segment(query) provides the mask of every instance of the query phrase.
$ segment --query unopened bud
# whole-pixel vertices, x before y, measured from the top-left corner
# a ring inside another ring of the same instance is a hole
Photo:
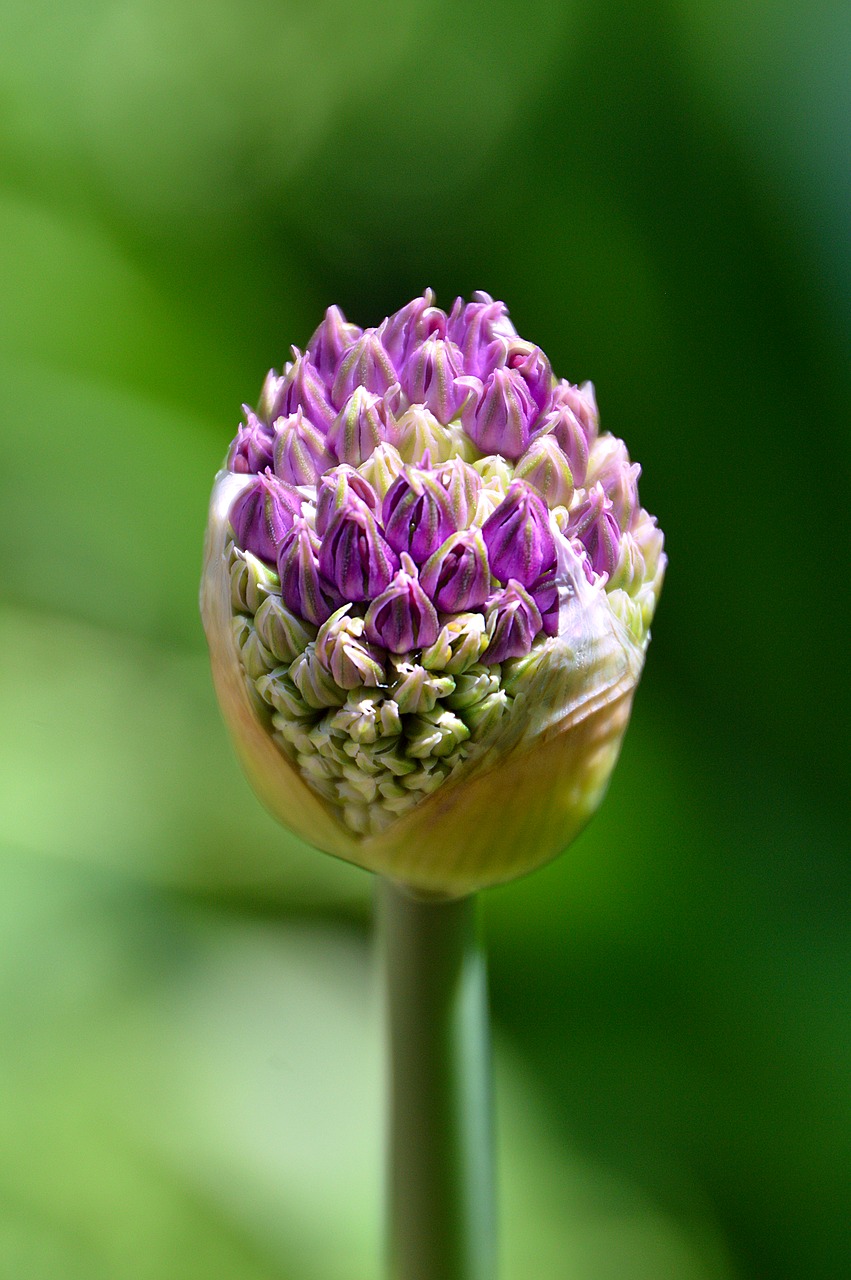
[[[573,497],[574,487],[573,477],[567,457],[552,434],[545,434],[537,437],[518,462],[515,472],[516,478],[524,480],[538,491],[550,508],[560,505],[568,507]]]
[[[273,437],[270,431],[251,410],[248,406],[242,405],[246,419],[245,423],[240,425],[228,454],[227,467],[236,474],[257,473],[272,465],[273,457]]]
[[[311,623],[320,626],[342,602],[334,585],[321,575],[318,561],[319,539],[304,517],[300,517],[282,542],[278,553],[278,567],[282,597],[288,608]]]
[[[255,478],[234,500],[229,511],[229,518],[238,546],[266,561],[275,563],[278,548],[301,511],[302,498],[293,487],[284,483],[267,470]]]
[[[264,600],[279,589],[279,582],[276,574],[267,564],[248,552],[243,552],[234,546],[231,561],[230,575],[231,579],[231,599],[233,607],[236,612],[255,614],[261,606]]]
[[[364,463],[382,442],[394,443],[397,437],[396,421],[387,398],[371,393],[363,387],[356,387],[328,430],[328,444],[340,461],[356,467]]]
[[[300,406],[293,415],[276,419],[274,426],[274,473],[282,480],[294,486],[315,485],[320,475],[329,467],[333,465],[334,459],[328,449],[325,434],[304,416],[303,410]]]
[[[348,323],[339,307],[333,305],[327,309],[323,320],[314,333],[305,351],[321,377],[329,386],[343,355],[363,333],[359,326]]]
[[[455,676],[464,672],[478,662],[490,642],[483,615],[477,612],[458,614],[442,625],[434,643],[425,649],[422,656],[422,665],[431,670],[442,671]]]
[[[465,529],[450,536],[425,563],[420,574],[421,585],[440,611],[450,613],[475,610],[484,604],[490,592],[491,580],[486,546],[481,531],[477,529]]]
[[[279,595],[269,595],[258,608],[255,617],[255,625],[259,636],[266,647],[280,663],[290,663],[299,655],[316,636],[316,628],[287,609]]]
[[[433,673],[417,663],[397,659],[392,663],[397,676],[391,687],[392,696],[402,715],[433,710],[437,702],[451,693],[455,687],[455,680],[451,675]]]
[[[310,644],[292,663],[289,674],[300,695],[308,706],[316,709],[341,705],[346,700],[346,691],[340,687],[320,660],[316,652],[315,644]]]
[[[441,337],[432,335],[411,351],[401,369],[400,378],[402,387],[410,402],[425,405],[441,423],[446,424],[454,417],[467,397],[467,390],[456,381],[463,375],[463,357],[455,344]]]
[[[555,563],[555,545],[549,521],[548,511],[540,496],[522,480],[514,480],[510,486],[506,497],[483,526],[482,533],[488,552],[491,573],[503,584],[513,578],[527,587]]]
[[[470,392],[462,411],[462,421],[465,430],[483,453],[500,455],[511,460],[519,459],[528,445],[531,425],[538,416],[538,408],[526,383],[518,371],[496,367],[484,383],[472,377],[461,379]]]
[[[433,473],[407,465],[383,499],[382,514],[386,540],[396,552],[409,554],[417,564],[423,564],[455,530],[454,516],[446,491]]]
[[[435,608],[418,581],[416,566],[408,555],[403,553],[401,559],[402,567],[390,584],[369,606],[366,616],[366,636],[369,641],[383,646],[392,653],[404,653],[431,645],[437,637],[439,625]]]
[[[358,472],[371,486],[380,499],[384,497],[403,468],[403,460],[397,448],[387,443],[379,445],[369,459],[358,468]]]
[[[359,386],[372,393],[381,396],[398,381],[396,370],[376,331],[367,329],[345,353],[336,372],[332,389],[332,402],[339,411],[349,399],[354,391]]]
[[[519,581],[511,580],[504,589],[494,595],[488,605],[486,613],[486,621],[490,640],[483,657],[484,663],[500,663],[511,657],[521,657],[530,652],[533,643],[542,626],[541,615],[532,597]]]
[[[331,616],[320,628],[315,643],[316,657],[331,675],[336,684],[345,690],[354,689],[361,686],[376,687],[385,684],[385,671],[380,651],[369,645],[363,640],[365,624],[363,618],[349,616],[350,605],[346,605]]]

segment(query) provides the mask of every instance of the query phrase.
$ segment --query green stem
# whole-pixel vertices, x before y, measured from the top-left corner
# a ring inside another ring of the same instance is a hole
[[[391,881],[382,881],[380,905],[386,966],[389,1027],[389,1247],[391,1280],[493,1280],[495,1274],[494,1211],[489,1038],[484,954],[476,936],[474,897],[452,900],[418,898]]]

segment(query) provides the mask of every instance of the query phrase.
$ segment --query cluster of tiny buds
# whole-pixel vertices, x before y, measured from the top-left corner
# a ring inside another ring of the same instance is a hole
[[[230,508],[233,602],[243,662],[312,786],[342,805],[361,805],[349,824],[367,830],[362,808],[378,799],[386,812],[399,814],[418,788],[427,790],[509,704],[509,670],[560,630],[560,618],[575,593],[575,569],[608,593],[613,608],[638,639],[644,640],[663,571],[662,534],[638,502],[638,468],[620,440],[600,432],[593,385],[556,381],[545,353],[517,335],[504,305],[481,292],[443,312],[429,289],[375,328],[361,331],[332,306],[302,353],[296,349],[281,375],[269,372],[256,413],[248,408],[229,451],[228,468],[247,480]],[[352,694],[375,693],[366,710]]]

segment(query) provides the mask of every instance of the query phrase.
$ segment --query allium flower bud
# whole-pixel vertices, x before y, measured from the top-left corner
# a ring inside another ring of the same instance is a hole
[[[367,330],[349,349],[343,357],[334,377],[331,398],[337,410],[341,410],[358,386],[380,397],[398,381],[396,370],[377,333],[373,330]]]
[[[637,499],[639,471],[621,442],[600,433],[593,385],[556,382],[541,349],[516,334],[503,304],[482,293],[445,315],[429,290],[373,329],[361,331],[332,306],[302,354],[265,379],[257,413],[246,412],[213,490],[201,601],[216,687],[243,762],[263,799],[282,821],[322,848],[423,891],[454,896],[523,873],[552,856],[575,836],[600,801],[623,735],[665,569],[662,533]]]
[[[273,368],[269,370],[264,380],[258,404],[257,417],[271,434],[271,423],[281,414],[284,388],[286,384],[286,374],[292,366],[290,361],[285,367],[284,374],[279,376]]]
[[[462,743],[470,737],[470,730],[461,718],[448,709],[435,710],[413,717],[409,732],[408,754],[414,758],[425,759],[447,757]]]
[[[494,485],[498,487],[504,497],[515,474],[515,467],[506,458],[499,455],[487,455],[473,463],[473,468],[482,478],[485,485]]]
[[[490,576],[486,546],[480,530],[465,529],[450,536],[426,562],[420,573],[420,585],[441,612],[451,613],[474,610],[484,605],[490,593]]]
[[[281,543],[278,554],[278,567],[283,601],[289,609],[315,625],[323,623],[341,603],[341,598],[334,585],[321,575],[318,562],[320,543],[318,537],[305,518],[299,516]]]
[[[315,638],[316,628],[288,610],[279,595],[269,595],[255,612],[255,622],[257,634],[265,646],[279,663],[291,663],[307,646]]]
[[[586,431],[573,411],[566,403],[555,407],[542,419],[535,435],[535,442],[551,437],[555,440],[565,457],[570,467],[574,485],[580,486],[585,483],[590,455],[590,445]]]
[[[466,304],[462,298],[457,298],[449,318],[447,336],[462,350],[465,372],[481,379],[487,376],[494,366],[485,358],[497,338],[511,339],[516,336],[516,331],[510,320],[504,303],[494,300],[485,292],[479,291],[474,294],[474,301]]]
[[[541,615],[533,599],[518,581],[510,580],[506,587],[494,594],[488,604],[486,615],[489,643],[482,657],[483,663],[500,663],[509,658],[526,656],[531,650],[533,642],[542,625]]]
[[[360,499],[352,497],[348,499],[331,520],[322,537],[319,555],[319,570],[326,580],[335,586],[341,599],[351,601],[365,601],[371,599],[387,587],[399,567],[398,556],[379,531],[374,518]]]
[[[306,354],[325,383],[330,385],[343,355],[362,335],[362,329],[356,325],[348,323],[339,307],[331,306],[326,310],[325,317],[312,336],[306,350]]]
[[[326,430],[334,420],[335,410],[331,404],[325,382],[308,357],[302,354],[294,347],[292,364],[287,371],[274,399],[274,418],[291,416],[301,409],[305,417],[315,426]]]
[[[386,540],[398,553],[407,552],[417,564],[423,564],[455,529],[454,515],[446,491],[433,473],[407,465],[385,496],[382,506],[382,513]]]
[[[518,459],[524,453],[529,441],[531,424],[537,419],[539,411],[526,382],[518,371],[496,367],[483,384],[475,377],[466,377],[463,382],[470,392],[462,411],[463,428],[482,452],[496,454],[512,460]]]
[[[664,537],[657,524],[656,519],[643,509],[641,509],[635,522],[632,534],[636,544],[642,555],[644,563],[644,581],[653,585],[657,595],[660,591],[667,561],[663,551]]]
[[[473,738],[477,740],[486,739],[498,725],[501,719],[510,708],[511,700],[504,688],[500,688],[494,692],[474,703],[467,709],[464,718]]]
[[[589,462],[587,481],[589,488],[598,482],[611,502],[611,512],[622,532],[629,528],[638,510],[638,481],[641,471],[640,465],[631,463],[624,442],[609,436],[598,439],[592,449]]]
[[[432,711],[440,699],[445,698],[453,693],[455,686],[455,680],[451,675],[432,672],[420,665],[406,660],[394,659],[392,663],[396,676],[391,690],[393,698],[401,714],[406,714]]]
[[[580,424],[590,447],[597,438],[599,431],[599,413],[597,405],[594,384],[588,380],[579,385],[572,385],[565,379],[556,384],[553,394],[553,406],[557,409],[565,405],[572,412]]]
[[[397,434],[396,420],[386,397],[377,396],[360,386],[355,389],[329,429],[327,437],[329,446],[340,461],[356,467],[365,462],[382,442],[396,443]]]
[[[484,615],[479,612],[458,614],[443,624],[433,644],[423,650],[422,665],[430,670],[443,671],[452,675],[459,675],[478,662],[489,642]]]
[[[463,374],[463,357],[454,343],[438,336],[431,336],[410,352],[401,370],[401,385],[410,402],[425,405],[442,424],[448,424],[458,411],[468,396],[468,390],[457,381]]]
[[[456,529],[463,529],[469,526],[476,508],[478,496],[482,487],[481,475],[458,455],[435,470],[437,477],[447,493]]]
[[[392,445],[385,443],[378,446],[372,456],[358,468],[359,473],[368,483],[382,500],[403,468],[403,461],[398,449]]]
[[[405,410],[396,421],[396,444],[400,455],[405,462],[414,463],[419,462],[427,455],[433,463],[443,462],[451,456],[452,442],[447,430],[423,404],[414,404]]]
[[[553,395],[553,382],[552,369],[549,361],[539,347],[515,339],[509,340],[506,361],[506,367],[515,371],[522,377],[539,413],[546,412],[552,403]]]
[[[314,524],[317,534],[323,537],[334,516],[345,507],[361,502],[368,512],[375,516],[380,515],[380,501],[375,490],[366,478],[351,466],[343,464],[329,470],[321,477],[317,486],[316,512]]]
[[[235,438],[228,453],[227,466],[233,472],[239,474],[255,474],[272,465],[274,442],[272,433],[248,407],[244,405],[245,424],[240,424]]]
[[[340,711],[333,716],[331,723],[332,727],[340,730],[356,743],[371,744],[399,734],[402,728],[398,708],[392,699],[387,699],[380,693],[367,696],[361,693],[351,693]]]
[[[229,518],[239,546],[266,561],[275,562],[279,545],[301,512],[302,499],[295,489],[279,480],[267,470],[239,492],[230,509]]]
[[[430,287],[423,294],[383,321],[378,331],[383,345],[397,368],[401,367],[410,351],[433,334],[441,337],[445,335],[447,319],[445,313],[434,306],[435,296]]]
[[[556,558],[555,545],[546,506],[536,492],[521,480],[512,483],[504,500],[483,526],[482,533],[488,552],[491,572],[503,584],[514,578],[527,587],[554,564]]]
[[[537,437],[518,462],[515,471],[515,476],[535,488],[550,508],[558,505],[569,506],[574,492],[573,476],[567,457],[552,434],[545,434]]]
[[[402,553],[402,567],[390,584],[370,605],[366,615],[366,635],[368,640],[385,648],[392,653],[401,654],[433,644],[440,630],[436,610],[418,581],[416,566],[409,555]]]
[[[617,561],[607,585],[612,589],[621,589],[632,595],[644,582],[646,566],[640,547],[631,533],[627,531],[621,535]]]
[[[454,688],[445,699],[447,706],[463,714],[480,702],[501,690],[500,671],[499,665],[487,666],[478,663],[454,678]]]
[[[234,547],[230,557],[231,601],[235,612],[255,615],[269,595],[279,591],[279,583],[276,572],[270,569],[269,565],[248,551],[241,551]]]
[[[589,563],[594,574],[611,576],[618,561],[619,545],[619,529],[617,521],[612,513],[612,503],[598,483],[589,493],[585,502],[571,514],[569,529],[571,536],[583,544],[588,554]]]
[[[257,691],[263,699],[281,715],[293,720],[311,720],[315,709],[307,704],[298,690],[290,675],[290,666],[279,666],[256,680]]]
[[[276,419],[273,425],[274,435],[274,472],[280,479],[292,485],[315,485],[319,476],[335,462],[327,447],[325,435],[304,416],[303,410],[299,407],[293,415]]]
[[[250,680],[255,680],[269,672],[275,664],[274,656],[265,647],[257,634],[255,626],[248,618],[238,615],[233,620],[233,635],[240,653],[242,665]]]
[[[346,605],[331,616],[321,627],[316,638],[315,649],[316,657],[342,689],[350,690],[361,686],[375,687],[385,684],[385,670],[380,650],[366,644],[363,640],[365,624],[363,618],[349,616],[351,605]]]
[[[290,674],[297,689],[307,706],[316,709],[341,705],[346,699],[346,693],[328,669],[327,665],[320,660],[314,644],[309,644],[304,651],[295,659],[290,668]]]

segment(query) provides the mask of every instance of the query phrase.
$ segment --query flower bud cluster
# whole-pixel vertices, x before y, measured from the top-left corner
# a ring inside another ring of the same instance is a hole
[[[252,698],[281,749],[350,832],[375,835],[436,788],[504,727],[528,666],[568,624],[580,575],[608,600],[614,615],[640,644],[645,644],[665,565],[661,532],[638,502],[638,475],[622,442],[600,431],[593,385],[557,381],[543,351],[518,336],[503,304],[482,293],[444,313],[429,290],[373,329],[361,330],[331,306],[303,353],[296,349],[281,375],[269,372],[256,413],[248,409],[228,454],[228,469],[243,482],[229,512],[233,633]]]

